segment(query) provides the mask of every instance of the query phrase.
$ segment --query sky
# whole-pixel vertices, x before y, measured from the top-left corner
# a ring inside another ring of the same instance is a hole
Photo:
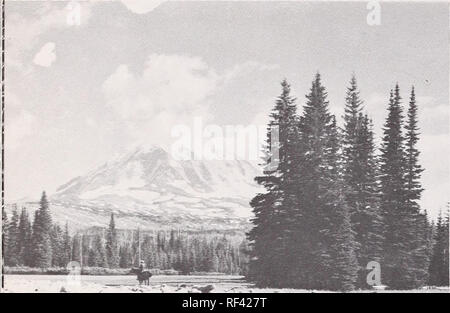
[[[156,144],[168,148],[173,141],[172,132],[174,126],[182,124],[192,125],[194,117],[200,117],[205,124],[224,125],[263,125],[280,91],[280,81],[286,77],[301,109],[315,73],[320,72],[329,96],[330,110],[340,118],[343,112],[345,92],[352,74],[356,75],[366,111],[373,118],[376,134],[381,135],[390,89],[398,83],[406,105],[411,86],[415,86],[419,109],[421,163],[425,170],[422,179],[424,189],[421,204],[434,218],[449,199],[450,182],[449,167],[449,11],[446,3],[380,3],[379,25],[369,25],[367,3],[295,2],[171,2],[134,0],[126,2],[117,1],[75,2],[47,1],[7,1],[6,6],[5,195],[7,203],[23,198],[37,199],[43,189],[51,194],[61,185],[73,178],[79,176],[120,155],[137,144]]]

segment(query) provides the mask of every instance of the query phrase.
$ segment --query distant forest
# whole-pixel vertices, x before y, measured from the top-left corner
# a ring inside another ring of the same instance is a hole
[[[68,224],[63,228],[52,221],[49,205],[44,192],[39,207],[35,212],[33,222],[31,222],[26,208],[22,209],[20,214],[14,209],[9,219],[6,213],[2,210],[3,226],[4,259],[6,267],[23,266],[40,268],[65,267],[71,261],[77,261],[84,267],[121,268],[138,267],[141,258],[149,269],[174,270],[185,275],[194,272],[210,272],[232,274],[245,274],[248,261],[248,247],[244,233],[228,234],[214,233],[188,232],[177,230],[157,230],[153,231],[127,230],[117,230],[115,226],[115,218],[112,213],[108,229],[98,228],[87,230],[70,235]]]
[[[330,290],[346,290],[371,288],[366,282],[369,262],[379,264],[381,269],[381,282],[376,283],[392,289],[412,289],[427,285],[449,285],[448,245],[449,215],[440,215],[436,224],[430,222],[425,208],[420,208],[419,201],[423,190],[420,180],[423,169],[419,163],[419,151],[416,145],[420,138],[415,90],[411,88],[408,101],[404,106],[398,83],[386,97],[387,116],[382,130],[381,147],[375,147],[372,120],[364,108],[355,77],[351,78],[343,103],[345,107],[342,127],[338,126],[336,117],[330,113],[326,90],[322,83],[320,73],[313,80],[301,112],[297,112],[297,99],[292,97],[290,85],[285,79],[281,84],[281,94],[277,99],[271,114],[265,150],[264,173],[255,180],[267,190],[255,196],[251,202],[254,214],[254,228],[250,231],[251,255],[249,278],[261,286]],[[271,137],[275,129],[277,133],[276,140]]]

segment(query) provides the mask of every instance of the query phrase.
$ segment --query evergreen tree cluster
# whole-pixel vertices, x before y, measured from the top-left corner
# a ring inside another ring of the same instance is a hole
[[[433,228],[432,237],[434,241],[434,245],[432,248],[432,255],[430,263],[429,272],[429,284],[433,286],[449,286],[449,226],[450,206],[448,203],[447,208],[446,216],[444,218],[440,212],[436,225]]]
[[[57,267],[65,267],[70,260],[70,250],[71,240],[68,234],[68,229],[62,230],[60,226],[52,222],[49,206],[45,192],[41,196],[39,208],[35,211],[32,224],[27,209],[23,207],[19,215],[17,208],[13,208],[11,219],[9,219],[4,209],[2,210],[3,230],[3,249],[4,264],[7,266],[25,266],[42,268]]]
[[[10,217],[2,210],[3,231],[4,259],[6,266],[24,266],[41,268],[60,267],[66,267],[70,261],[77,261],[84,267],[121,268],[138,267],[140,260],[144,260],[147,268],[166,270],[173,269],[187,274],[194,272],[217,272],[231,274],[245,274],[248,262],[248,247],[245,237],[242,233],[233,234],[184,232],[177,230],[140,231],[120,230],[116,229],[114,213],[112,213],[108,229],[97,228],[80,231],[70,236],[68,224],[63,228],[52,222],[48,202],[44,193],[41,199],[40,206],[35,213],[33,223],[30,222],[27,208],[22,208],[20,215],[15,207]]]
[[[140,260],[143,260],[149,269],[174,270],[187,274],[194,272],[217,272],[231,274],[244,274],[248,263],[248,249],[245,238],[242,234],[229,235],[217,233],[204,233],[186,232],[178,230],[133,231],[129,230],[111,230],[111,223],[108,229],[97,229],[76,233],[73,238],[72,251],[72,260],[80,262],[83,266],[94,267],[119,268],[129,268],[139,266]],[[110,249],[114,246],[118,248]]]
[[[248,249],[245,242],[245,238],[241,235],[237,235],[190,233],[177,230],[166,231],[161,230],[159,231],[142,233],[136,232],[130,233],[129,231],[122,234],[122,242],[120,250],[120,267],[126,268],[139,265],[139,249],[140,251],[140,259],[143,260],[148,268],[157,268],[162,270],[173,269],[186,274],[194,272],[217,272],[231,274],[243,274],[246,270]]]
[[[253,228],[247,235],[251,244],[251,257],[248,277],[262,286],[338,290],[351,290],[357,288],[368,288],[366,280],[368,262],[375,261],[381,264],[382,282],[390,288],[411,289],[427,284],[430,276],[429,266],[432,246],[431,225],[418,203],[422,190],[420,177],[423,170],[418,162],[419,152],[416,145],[419,139],[416,101],[414,87],[411,91],[405,122],[398,84],[391,92],[388,105],[388,115],[384,125],[382,142],[378,153],[375,142],[371,118],[365,112],[358,88],[356,78],[352,77],[346,93],[342,128],[338,127],[335,116],[330,113],[326,90],[322,83],[320,74],[316,74],[301,113],[297,113],[296,99],[291,96],[291,88],[285,79],[281,84],[281,92],[270,115],[267,138],[264,148],[263,174],[254,179],[265,188],[265,192],[257,194],[250,203],[254,211]],[[446,257],[448,266],[448,250],[435,244],[433,248],[443,254],[436,263],[441,264]],[[442,271],[442,265],[434,265],[437,271]]]

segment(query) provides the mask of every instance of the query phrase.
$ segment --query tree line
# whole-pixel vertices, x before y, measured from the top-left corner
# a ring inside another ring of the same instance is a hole
[[[140,259],[144,261],[148,268],[165,270],[172,269],[183,273],[200,272],[218,272],[230,274],[244,274],[248,261],[248,248],[245,238],[242,234],[196,233],[176,230],[137,231],[116,229],[114,213],[112,214],[108,228],[99,228],[81,231],[71,235],[68,224],[63,228],[52,222],[47,196],[43,192],[39,207],[35,212],[32,223],[26,208],[22,208],[20,215],[14,208],[10,217],[2,209],[3,233],[3,247],[4,265],[9,266],[24,266],[40,268],[61,267],[66,267],[70,261],[77,261],[84,267],[129,268],[139,265]]]
[[[423,169],[418,161],[419,153],[417,145],[420,136],[414,86],[411,90],[405,116],[398,83],[390,93],[380,149],[375,146],[372,121],[364,109],[356,78],[352,77],[346,92],[343,126],[338,128],[336,117],[330,113],[326,90],[322,83],[320,74],[316,74],[301,113],[297,113],[297,101],[291,94],[291,87],[285,79],[281,84],[281,92],[270,115],[267,138],[264,148],[263,174],[254,179],[265,188],[265,192],[257,194],[250,203],[254,211],[253,228],[248,234],[251,245],[249,277],[261,286],[338,290],[349,290],[368,287],[366,280],[368,263],[374,261],[380,263],[382,283],[393,289],[413,289],[427,284],[448,285],[448,215],[434,226],[418,203],[423,189],[419,180]]]

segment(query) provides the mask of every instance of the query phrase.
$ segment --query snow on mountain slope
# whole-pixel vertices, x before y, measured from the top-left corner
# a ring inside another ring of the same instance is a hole
[[[84,176],[75,178],[58,188],[57,192],[50,198],[53,210],[62,218],[70,216],[74,223],[86,223],[86,227],[97,225],[106,225],[111,212],[116,213],[118,225],[124,228],[133,228],[176,227],[190,229],[233,229],[245,227],[252,215],[249,202],[254,195],[262,189],[254,183],[254,178],[259,172],[250,162],[237,160],[229,161],[209,161],[201,160],[179,161],[173,160],[167,152],[156,146],[147,148],[139,147],[111,162],[107,163]]]

